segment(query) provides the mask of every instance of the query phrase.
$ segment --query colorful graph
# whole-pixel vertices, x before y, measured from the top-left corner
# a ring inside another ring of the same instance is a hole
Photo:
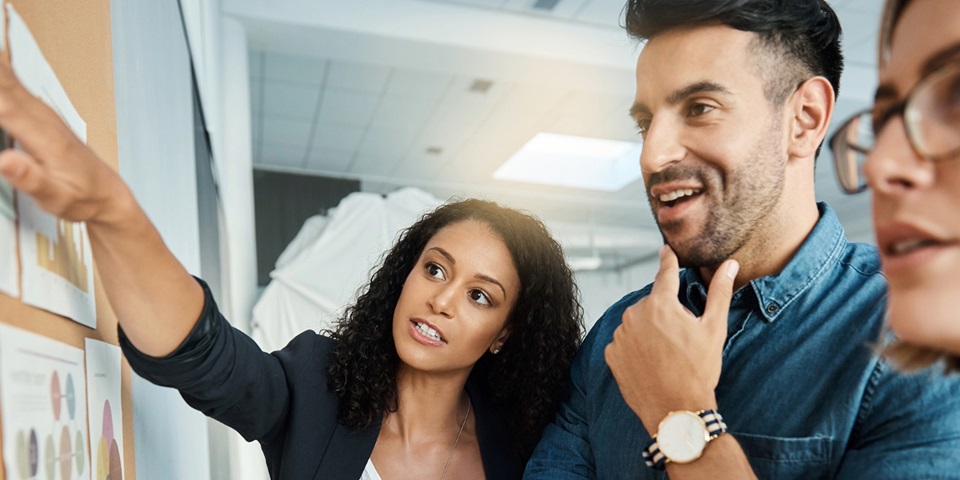
[[[36,476],[38,472],[39,462],[39,455],[36,431],[32,428],[27,436],[24,431],[17,432],[17,454],[16,454],[19,478],[22,480],[30,479]]]
[[[4,367],[0,372],[0,407],[3,421],[0,425],[3,431],[3,451],[7,480],[90,480],[92,475],[90,452],[91,447],[87,424],[86,391],[83,350],[47,338],[27,331],[0,324],[0,362]]]
[[[123,475],[118,444],[114,436],[113,417],[110,405],[109,400],[104,400],[102,434],[98,443],[97,454],[97,473],[96,480],[122,480]]]
[[[55,480],[59,470],[61,480],[73,478],[73,466],[76,465],[77,475],[83,475],[85,466],[85,453],[83,437],[79,431],[72,440],[68,426],[63,426],[60,433],[59,442],[55,443],[54,434],[49,435],[45,441],[44,454],[44,469],[47,480]]]
[[[57,240],[51,240],[40,232],[36,232],[37,264],[41,267],[63,278],[85,293],[89,293],[87,264],[91,261],[84,254],[84,236],[78,224],[57,218]]]
[[[76,397],[72,374],[67,374],[65,392],[61,394],[59,378],[58,372],[54,371],[51,378],[51,399],[55,420],[60,422],[62,407],[65,400],[67,407],[70,422],[76,418]]]

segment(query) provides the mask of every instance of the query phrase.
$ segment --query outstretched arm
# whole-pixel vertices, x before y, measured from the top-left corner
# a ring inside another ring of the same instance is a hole
[[[23,151],[9,150],[0,153],[0,175],[22,194],[32,196],[42,209],[68,221],[86,222],[92,250],[107,297],[128,337],[144,354],[163,357],[177,348],[194,326],[203,306],[203,294],[201,288],[166,247],[159,233],[147,217],[120,176],[74,135],[53,110],[29,93],[16,78],[6,55],[0,56],[0,127],[18,141]]]
[[[727,318],[738,265],[730,259],[718,268],[711,281],[704,316],[696,317],[678,301],[679,269],[677,257],[669,247],[663,246],[660,255],[660,267],[650,295],[628,308],[623,315],[623,323],[615,330],[613,342],[606,347],[605,357],[625,401],[639,418],[650,435],[657,434],[660,421],[672,411],[686,410],[693,412],[717,408],[715,393],[721,371],[722,352],[727,330]],[[708,444],[699,459],[685,465],[667,461],[666,468],[671,479],[729,478],[747,479],[756,478],[742,449],[731,434],[723,434]]]

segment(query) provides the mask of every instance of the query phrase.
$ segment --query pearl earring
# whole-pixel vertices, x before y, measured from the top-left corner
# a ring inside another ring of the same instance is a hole
[[[500,348],[496,348],[491,352],[495,355],[499,353],[500,352]]]

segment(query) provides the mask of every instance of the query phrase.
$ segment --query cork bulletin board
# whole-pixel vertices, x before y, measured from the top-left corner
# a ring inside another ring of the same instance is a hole
[[[10,0],[3,3],[12,5],[28,28],[79,115],[86,124],[87,144],[107,163],[116,170],[118,160],[110,6],[110,0]],[[96,303],[96,329],[90,328],[67,318],[27,305],[19,298],[0,293],[0,324],[15,327],[79,349],[85,349],[85,339],[92,338],[117,346],[117,322],[104,294],[94,264],[93,287]],[[125,361],[121,359],[121,404],[118,412],[122,418],[122,442],[123,478],[135,479],[134,440],[130,370]],[[97,442],[91,438],[94,425],[89,425],[86,431],[86,478],[99,479]],[[28,478],[22,469],[5,465],[0,471],[0,480]],[[49,456],[49,452],[40,452],[39,462],[62,462],[63,458]],[[0,418],[0,426],[12,419]],[[9,439],[0,437],[0,443]]]

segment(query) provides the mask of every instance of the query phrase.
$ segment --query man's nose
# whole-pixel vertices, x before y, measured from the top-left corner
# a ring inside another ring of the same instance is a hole
[[[662,117],[653,119],[644,138],[640,159],[641,170],[646,174],[660,172],[670,164],[682,160],[686,154],[686,150],[681,143],[680,138],[682,127],[675,120],[668,117]]]

